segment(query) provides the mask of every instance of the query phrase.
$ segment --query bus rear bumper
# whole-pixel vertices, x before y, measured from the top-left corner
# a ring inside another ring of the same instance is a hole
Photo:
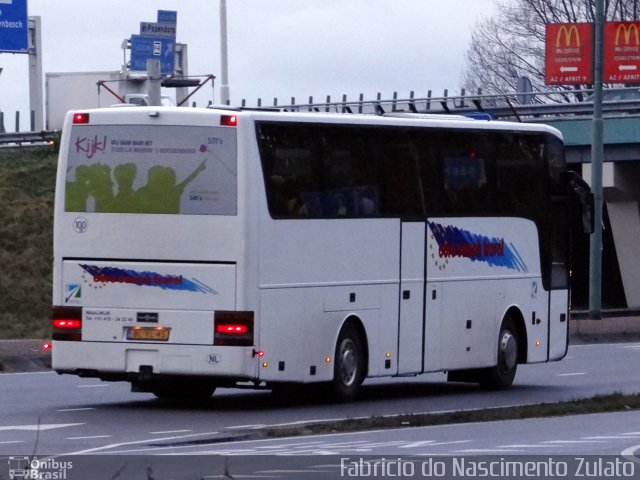
[[[168,345],[128,343],[53,341],[52,352],[52,368],[55,372],[74,374],[85,377],[93,377],[111,381],[133,381],[145,376],[198,377],[218,378],[225,384],[232,380],[243,381],[256,379],[258,359],[254,357],[253,347],[226,347],[202,345]]]

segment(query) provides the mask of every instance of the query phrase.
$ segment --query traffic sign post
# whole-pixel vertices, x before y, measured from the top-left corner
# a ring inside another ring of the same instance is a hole
[[[604,37],[604,83],[636,83],[640,82],[640,22],[608,22],[605,24]]]
[[[546,50],[545,61],[545,85],[569,85],[588,84],[592,83],[592,54],[593,28],[591,23],[574,23],[570,24],[546,24],[546,39],[545,46]]]
[[[27,10],[27,0],[4,0],[0,2],[0,52],[19,53],[28,53],[28,33]]]

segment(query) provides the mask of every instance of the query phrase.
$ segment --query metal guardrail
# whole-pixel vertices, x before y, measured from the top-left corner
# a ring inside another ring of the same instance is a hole
[[[55,145],[60,135],[56,132],[42,131],[40,132],[8,133],[0,133],[0,148],[21,147],[31,147]]]
[[[576,116],[582,117],[593,115],[593,103],[588,101],[571,103],[542,103],[521,105],[505,96],[499,99],[482,97],[448,97],[430,98],[417,98],[362,101],[283,105],[276,107],[282,110],[303,112],[308,111],[324,112],[378,114],[397,112],[401,112],[425,114],[455,114],[462,115],[474,113],[485,113],[496,119],[523,119]],[[636,100],[620,100],[603,102],[603,113],[610,116],[626,114],[640,114],[640,98]]]
[[[391,99],[383,99],[379,92],[375,100],[364,100],[364,95],[360,94],[358,100],[347,101],[347,95],[342,95],[342,101],[332,101],[330,96],[323,102],[314,102],[313,97],[309,97],[309,103],[298,103],[292,96],[290,104],[281,104],[276,97],[271,107],[265,104],[259,98],[257,108],[274,109],[289,111],[297,111],[372,114],[378,114],[398,112],[428,114],[456,114],[485,113],[496,119],[511,119],[520,120],[524,117],[530,119],[565,116],[587,116],[593,114],[592,90],[582,89],[561,91],[555,90],[526,93],[498,94],[467,93],[463,88],[461,95],[449,96],[447,90],[442,97],[433,96],[429,90],[427,97],[415,97],[413,90],[407,98],[399,98],[396,91]],[[606,115],[611,116],[629,114],[640,114],[640,87],[605,88],[603,110]],[[241,106],[246,107],[244,99]]]

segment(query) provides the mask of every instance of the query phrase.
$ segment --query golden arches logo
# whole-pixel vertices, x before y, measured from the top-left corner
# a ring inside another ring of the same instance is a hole
[[[620,38],[622,33],[624,36],[624,41],[627,46],[631,43],[631,36],[633,32],[635,40],[635,45],[640,45],[640,33],[636,23],[624,24],[626,23],[620,23],[617,28],[615,38],[615,45],[618,46],[620,45]]]
[[[556,41],[556,48],[560,47],[562,34],[564,34],[564,40],[565,46],[570,47],[572,43],[572,39],[575,33],[576,43],[576,47],[580,48],[581,44],[580,36],[579,31],[576,25],[571,25],[567,27],[566,25],[562,25],[559,29],[557,34]]]

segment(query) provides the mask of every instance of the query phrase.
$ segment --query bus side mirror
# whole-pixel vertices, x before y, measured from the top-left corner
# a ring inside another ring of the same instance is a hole
[[[582,208],[582,219],[583,231],[588,234],[592,234],[594,231],[594,225],[595,207],[594,196],[589,186],[576,172],[570,171],[565,171],[564,174],[566,183],[571,189],[575,197],[576,197]]]

